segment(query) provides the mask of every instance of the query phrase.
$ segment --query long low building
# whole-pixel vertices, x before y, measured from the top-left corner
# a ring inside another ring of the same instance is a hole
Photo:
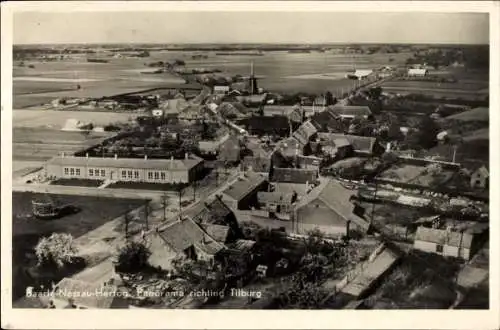
[[[51,159],[45,165],[45,172],[48,177],[89,179],[140,182],[161,183],[189,183],[196,180],[199,174],[203,169],[203,160],[199,158],[191,158],[186,155],[185,159],[154,159],[118,158],[82,157],[66,156],[62,155]]]

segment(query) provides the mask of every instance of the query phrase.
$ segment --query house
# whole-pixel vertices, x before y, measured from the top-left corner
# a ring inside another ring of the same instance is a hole
[[[318,175],[318,171],[314,169],[289,168],[277,168],[279,167],[271,169],[270,180],[272,182],[295,183],[305,184],[308,183],[313,183],[317,181]]]
[[[198,150],[199,148],[201,154],[206,155],[215,155],[219,152],[219,148],[228,140],[229,140],[230,136],[229,134],[224,134],[213,140],[202,140],[198,142]]]
[[[336,139],[347,139],[352,146],[355,154],[360,155],[375,155],[383,153],[384,148],[380,145],[375,137],[369,137],[353,135],[346,134],[330,133],[318,133],[318,137],[322,146],[332,145]]]
[[[348,235],[351,230],[355,229],[361,232],[367,232],[370,228],[370,222],[362,217],[363,210],[351,203],[350,198],[353,192],[343,186],[335,180],[325,180],[318,186],[300,200],[295,207],[294,214],[294,222],[295,226],[294,231],[299,234],[307,234],[310,230],[318,229],[328,235]]]
[[[317,113],[310,117],[310,120],[315,126],[319,132],[329,132],[340,133],[344,132],[346,128],[342,121],[341,117],[334,112],[329,109],[329,110]]]
[[[353,147],[351,143],[348,139],[344,137],[339,137],[341,138],[336,138],[328,144],[323,145],[321,148],[322,152],[331,157],[335,159],[343,159],[351,155],[354,151]]]
[[[189,183],[197,179],[200,173],[203,169],[203,160],[197,157],[186,155],[184,159],[162,159],[118,158],[115,154],[115,158],[91,157],[79,157],[73,156],[69,157],[64,155],[55,157],[46,162],[45,167],[45,172],[46,176],[61,178],[72,178],[96,180],[108,180],[134,182],[167,183]]]
[[[293,134],[293,137],[302,145],[307,145],[311,139],[315,137],[318,131],[311,121],[307,120],[309,121],[304,122]]]
[[[254,116],[248,118],[242,119],[237,121],[236,124],[243,126],[249,133],[251,135],[277,135],[283,137],[290,135],[290,124],[288,118],[284,116]]]
[[[291,137],[283,139],[276,144],[275,150],[279,152],[283,157],[287,158],[291,158],[295,157],[304,153],[304,151],[305,145],[301,143],[294,137]]]
[[[427,75],[427,69],[419,68],[412,68],[408,69],[407,75],[410,77],[423,77]]]
[[[56,284],[52,293],[52,302],[55,308],[67,309],[71,308],[82,309],[98,309],[121,308],[128,308],[128,304],[124,295],[119,293],[116,285],[105,283],[91,283],[84,281],[66,277]]]
[[[471,188],[478,188],[485,189],[489,187],[489,172],[487,167],[483,165],[474,171],[471,175],[470,182]]]
[[[328,111],[337,116],[343,119],[353,119],[356,117],[361,117],[367,119],[372,116],[372,112],[368,106],[364,106],[344,105],[336,104],[336,105],[329,107]]]
[[[202,227],[189,217],[182,217],[182,218],[165,226],[157,228],[156,234],[158,235],[169,248],[173,252],[186,258],[194,260],[201,260],[209,262],[214,262],[217,254],[218,253],[225,248],[224,244],[218,241],[207,233]]]
[[[239,177],[233,184],[223,191],[222,196],[222,200],[231,210],[248,209],[257,204],[257,192],[262,191],[267,189],[267,180],[264,175],[252,172],[246,172],[243,176]]]
[[[234,214],[224,202],[218,197],[216,197],[211,201],[199,204],[191,208],[184,212],[184,216],[189,217],[196,223],[202,226],[207,233],[219,242],[226,243],[242,236],[241,230]]]
[[[303,108],[299,106],[293,106],[292,109],[292,111],[287,114],[288,117],[291,122],[295,123],[299,123],[299,124],[303,122],[305,118],[305,113]]]
[[[297,110],[300,110],[300,107],[296,106],[286,105],[272,105],[266,104],[263,109],[264,111],[264,116],[288,116]],[[301,122],[302,120],[298,121]]]
[[[286,214],[292,211],[292,204],[296,201],[297,197],[297,193],[293,194],[294,193],[269,192],[258,192],[257,196],[259,205],[263,209],[275,213],[282,213]]]
[[[230,163],[234,163],[240,161],[240,151],[241,153],[240,141],[236,135],[230,135],[229,138],[224,141],[220,146],[218,152],[218,159],[225,162]]]
[[[421,226],[417,228],[414,243],[414,249],[420,250],[425,252],[439,254],[448,257],[460,258],[466,260],[470,260],[474,253],[477,247],[476,245],[475,235],[471,233],[461,232],[457,232],[449,230],[429,228]]]

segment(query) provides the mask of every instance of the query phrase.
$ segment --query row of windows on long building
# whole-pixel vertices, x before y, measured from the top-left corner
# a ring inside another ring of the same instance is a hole
[[[166,171],[148,171],[147,174],[149,180],[166,180]],[[121,170],[121,179],[139,179],[140,175],[139,171],[135,170],[134,171],[130,170]],[[103,169],[96,169],[90,168],[92,169],[88,169],[88,177],[105,177],[107,172]],[[80,168],[64,167],[64,174],[74,176],[80,176],[81,172]]]

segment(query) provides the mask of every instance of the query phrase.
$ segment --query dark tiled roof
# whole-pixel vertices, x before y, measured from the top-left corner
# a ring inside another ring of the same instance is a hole
[[[262,175],[257,173],[247,172],[244,177],[240,178],[222,193],[236,200],[240,200],[256,188],[265,182],[266,178]]]
[[[312,184],[312,183],[316,181],[317,177],[317,170],[290,168],[274,168],[272,172],[272,176],[271,181],[276,182],[300,183],[304,183],[308,182]]]
[[[151,159],[129,158],[120,158],[88,157],[80,157],[67,156],[63,157],[54,157],[46,163],[49,164],[64,166],[83,166],[98,167],[121,168],[153,169],[158,170],[169,170],[174,171],[179,170],[187,170],[197,165],[203,161],[200,159],[175,159],[171,160],[167,159]]]
[[[228,226],[213,224],[202,224],[202,227],[208,235],[218,242],[223,243],[225,243],[226,240],[230,229]]]
[[[320,138],[320,143],[323,145],[329,145],[334,144],[334,141],[340,139],[347,139],[352,146],[355,151],[369,153],[373,153],[373,148],[376,143],[376,138],[372,137],[368,137],[352,135],[333,133],[318,133],[318,137]]]
[[[371,115],[371,111],[369,107],[367,106],[351,106],[335,105],[330,107],[327,111],[331,111],[333,113],[338,115],[355,116],[367,116]]]
[[[317,129],[316,128],[311,122],[312,121],[306,121],[293,133],[293,137],[295,137],[300,143],[304,145],[308,143],[312,136],[317,133]]]
[[[330,111],[323,111],[313,115],[310,119],[313,124],[320,131],[326,131],[330,130],[336,132],[343,132],[345,128],[342,122],[340,117],[339,117],[334,113]]]
[[[470,249],[472,245],[473,239],[473,235],[468,233],[463,233],[430,228],[425,227],[419,226],[415,235],[415,241],[424,241],[442,245],[447,245],[457,247],[467,248]]]

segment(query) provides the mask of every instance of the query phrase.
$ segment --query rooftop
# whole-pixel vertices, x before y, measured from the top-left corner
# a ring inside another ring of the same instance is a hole
[[[415,236],[415,241],[423,241],[430,242],[442,245],[447,245],[457,247],[466,248],[470,249],[472,245],[473,238],[473,234],[456,232],[439,229],[435,229],[420,226],[417,230]]]
[[[311,184],[316,181],[319,172],[315,169],[288,168],[274,168],[272,172],[271,181],[276,182],[300,183],[304,184],[308,182]]]
[[[320,138],[320,145],[330,145],[335,143],[334,141],[338,139],[346,139],[353,147],[355,151],[368,153],[372,153],[377,140],[373,137],[368,137],[353,135],[342,134],[336,133],[318,133],[318,137]]]
[[[236,200],[240,200],[256,188],[262,184],[266,181],[266,177],[260,174],[251,172],[247,172],[243,177],[241,177],[236,181],[228,188],[222,192],[226,195],[231,197]]]
[[[317,133],[317,129],[316,128],[311,122],[312,121],[306,121],[293,133],[293,137],[295,137],[300,143],[304,145],[308,143],[312,136]]]
[[[297,209],[306,205],[317,199],[320,200],[332,210],[334,211],[347,221],[352,221],[361,228],[367,230],[370,225],[368,221],[353,213],[354,207],[350,200],[353,191],[343,187],[340,183],[335,180],[331,179],[321,183],[319,186],[314,189],[307,195],[303,197],[297,205]]]
[[[367,106],[362,106],[344,105],[340,105],[336,104],[336,105],[329,107],[328,111],[341,116],[368,116],[372,114],[371,109]]]
[[[47,161],[47,165],[74,166],[105,167],[114,168],[128,168],[147,169],[170,170],[174,171],[177,170],[188,170],[203,162],[203,160],[198,158],[194,159],[190,158],[186,159],[154,159],[132,158],[116,158],[94,157],[57,156]]]

